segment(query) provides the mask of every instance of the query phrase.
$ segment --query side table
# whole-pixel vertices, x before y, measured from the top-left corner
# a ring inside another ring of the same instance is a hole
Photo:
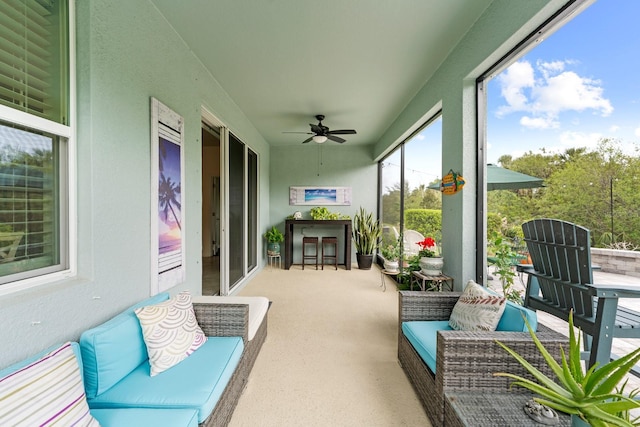
[[[545,425],[535,421],[525,413],[524,406],[534,395],[530,393],[493,392],[483,392],[478,390],[474,392],[457,392],[445,393],[444,426],[463,427],[509,426],[530,427],[541,427]],[[571,416],[557,411],[560,422],[553,427],[571,427]]]
[[[434,276],[429,276],[425,275],[419,271],[412,271],[410,282],[410,290],[413,290],[413,285],[415,284],[419,286],[421,291],[437,291],[441,292],[443,289],[443,284],[446,284],[447,290],[452,291],[453,287],[454,280],[452,277],[444,275]]]
[[[281,269],[281,255],[279,254],[268,254],[268,265],[273,269],[277,261],[278,269]]]
[[[382,268],[381,273],[381,283],[380,287],[384,288],[383,289],[383,292],[386,291],[386,287],[385,276],[395,277],[401,272],[397,271],[390,271]]]

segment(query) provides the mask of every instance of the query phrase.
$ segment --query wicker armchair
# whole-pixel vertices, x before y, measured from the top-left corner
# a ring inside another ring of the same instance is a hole
[[[509,389],[512,379],[493,376],[497,372],[510,372],[524,376],[529,376],[516,360],[495,343],[496,339],[501,341],[522,355],[531,363],[543,372],[552,375],[527,332],[486,332],[444,331],[438,332],[437,342],[436,373],[432,373],[404,335],[401,328],[402,322],[426,320],[448,320],[451,312],[461,293],[455,292],[435,292],[401,291],[399,295],[398,352],[399,361],[426,412],[435,427],[444,424],[444,414],[445,392],[464,391],[473,391],[493,393],[506,392],[527,392],[527,390],[517,387]],[[560,360],[560,344],[567,348],[568,338],[542,325],[538,325],[537,336],[554,357]]]
[[[241,304],[194,303],[193,306],[197,321],[206,336],[242,336],[245,347],[240,362],[211,414],[199,427],[225,426],[229,423],[240,396],[248,381],[248,377],[267,335],[267,313],[252,340],[248,341],[249,305]]]

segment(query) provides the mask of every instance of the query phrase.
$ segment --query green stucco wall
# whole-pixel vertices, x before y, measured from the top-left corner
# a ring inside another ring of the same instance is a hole
[[[202,66],[153,6],[146,0],[85,0],[76,2],[78,119],[77,123],[78,279],[45,286],[0,298],[0,343],[0,367],[37,352],[50,345],[67,340],[78,340],[80,332],[109,318],[121,310],[149,295],[151,270],[150,189],[151,182],[150,97],[155,97],[185,118],[185,176],[182,195],[185,214],[186,252],[186,282],[175,287],[171,292],[187,289],[196,295],[201,293],[201,109],[203,105],[260,156],[260,230],[265,228],[269,217],[269,146],[216,81]]]
[[[328,186],[351,187],[352,193],[352,202],[350,206],[326,206],[328,210],[353,217],[361,206],[376,216],[377,196],[377,165],[371,154],[371,146],[358,146],[338,145],[329,141],[321,145],[311,143],[293,147],[272,147],[271,152],[270,177],[270,222],[284,232],[284,219],[296,211],[302,212],[305,219],[310,219],[309,210],[315,206],[289,206],[289,186]],[[294,253],[294,263],[300,263],[301,255],[300,245],[301,239],[300,230],[296,229]],[[330,234],[336,235],[336,231],[323,229],[307,229],[307,235],[320,236]],[[355,251],[352,249],[352,258],[355,263]],[[338,234],[340,241],[342,246],[342,235]]]
[[[154,96],[185,118],[186,179],[183,194],[186,218],[186,283],[175,287],[200,293],[201,264],[201,162],[200,132],[201,106],[207,108],[260,156],[260,220],[257,228],[262,233],[272,224],[281,225],[285,217],[299,208],[288,205],[288,188],[292,185],[327,185],[353,187],[353,205],[334,209],[352,216],[360,205],[375,212],[377,192],[376,160],[438,104],[443,108],[443,168],[458,170],[470,181],[461,195],[447,198],[443,207],[448,273],[456,276],[457,287],[475,270],[475,198],[473,179],[476,169],[474,79],[563,3],[559,0],[495,0],[434,76],[433,75],[375,145],[365,147],[324,145],[319,177],[317,145],[295,148],[269,147],[243,113],[167,24],[156,8],[146,0],[76,0],[77,49],[77,124],[78,278],[0,297],[0,368],[58,342],[78,339],[82,330],[100,323],[124,308],[150,295],[150,134],[149,97]]]
[[[467,182],[463,191],[455,195],[443,197],[442,207],[445,274],[455,277],[455,290],[462,290],[468,279],[476,279],[476,182],[478,153],[477,136],[476,79],[549,17],[563,6],[566,0],[532,0],[528,1],[494,0],[485,12],[451,53],[438,70],[426,83],[375,145],[374,156],[378,160],[389,150],[389,146],[401,141],[409,134],[409,129],[415,128],[429,118],[428,112],[442,109],[442,177],[451,169],[462,174]],[[480,250],[486,250],[481,243]]]

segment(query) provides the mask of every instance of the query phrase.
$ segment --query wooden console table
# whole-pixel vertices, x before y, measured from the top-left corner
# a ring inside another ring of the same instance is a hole
[[[350,219],[346,220],[285,220],[285,246],[284,267],[287,271],[293,263],[294,231],[295,226],[301,227],[308,226],[335,227],[342,227],[344,231],[343,237],[342,235],[344,251],[344,265],[346,270],[351,270],[351,245],[352,223]],[[336,237],[340,239],[340,235]]]

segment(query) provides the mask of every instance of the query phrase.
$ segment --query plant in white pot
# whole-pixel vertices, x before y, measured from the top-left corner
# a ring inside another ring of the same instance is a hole
[[[399,267],[400,249],[401,241],[399,238],[396,242],[380,246],[380,252],[384,260],[384,269],[390,272],[395,272],[399,271]]]
[[[630,411],[640,408],[640,401],[633,398],[639,390],[635,390],[628,395],[623,393],[625,378],[632,368],[640,359],[640,348],[620,358],[601,366],[595,365],[585,372],[580,357],[581,347],[579,333],[577,339],[573,321],[573,312],[569,317],[569,351],[568,355],[561,349],[561,365],[555,360],[540,342],[527,321],[527,327],[538,349],[548,365],[554,373],[557,380],[548,377],[533,366],[515,351],[498,341],[497,343],[513,356],[535,379],[535,381],[509,373],[498,373],[494,375],[509,377],[515,380],[513,384],[526,388],[540,396],[533,399],[538,403],[571,415],[573,426],[587,425],[596,426],[638,426],[638,419],[630,420]]]
[[[421,271],[425,276],[438,276],[442,275],[442,270],[444,263],[444,259],[440,256],[440,252],[436,241],[431,237],[426,237],[423,241],[417,242],[421,249],[418,254]]]
[[[372,213],[367,213],[361,206],[358,212],[354,217],[353,222],[352,236],[354,243],[358,265],[359,269],[371,269],[374,251],[378,246],[378,242],[382,233],[382,228],[378,220],[375,220]]]

